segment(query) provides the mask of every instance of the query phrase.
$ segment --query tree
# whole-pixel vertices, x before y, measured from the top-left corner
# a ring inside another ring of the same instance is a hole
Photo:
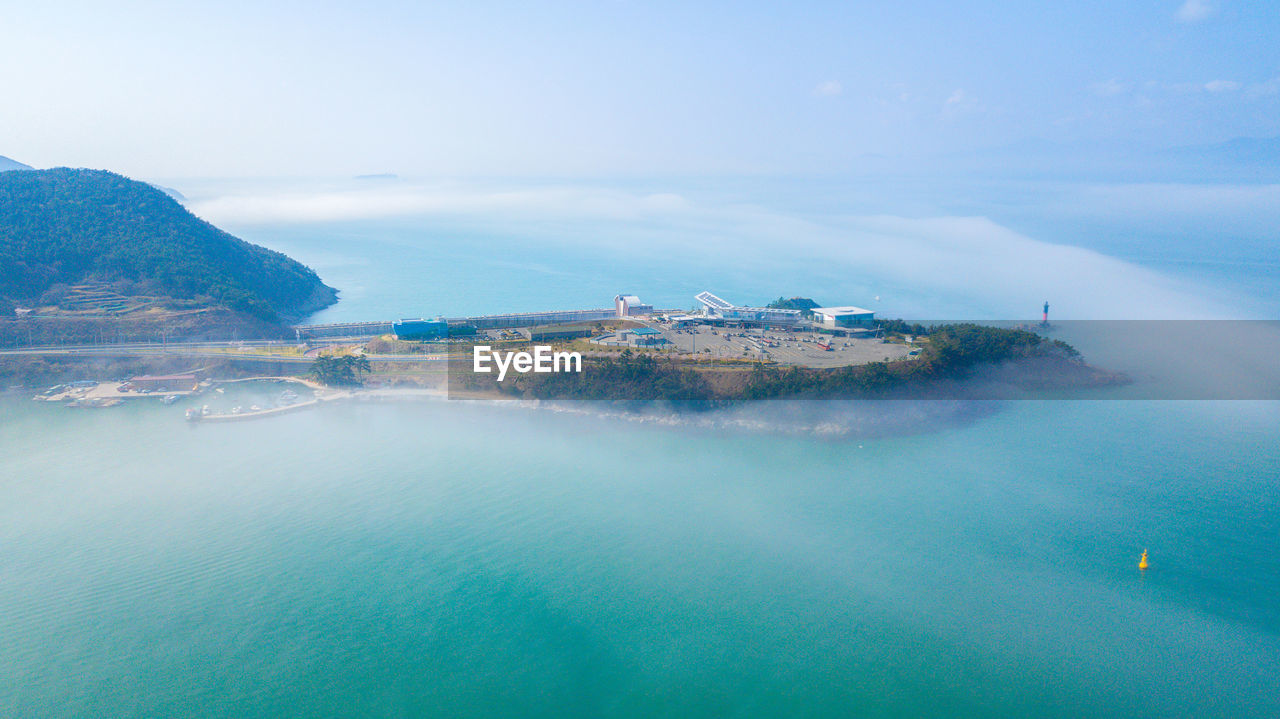
[[[333,386],[358,386],[362,384],[361,373],[371,373],[371,365],[367,357],[351,355],[336,356],[322,355],[316,358],[308,374],[322,384]]]
[[[766,305],[767,308],[776,309],[787,309],[800,310],[803,317],[810,318],[812,315],[811,309],[821,306],[811,298],[795,297],[790,298],[780,297]]]
[[[367,357],[362,354],[357,356],[353,355],[348,355],[342,358],[344,361],[348,361],[358,376],[362,373],[372,373],[371,364]]]

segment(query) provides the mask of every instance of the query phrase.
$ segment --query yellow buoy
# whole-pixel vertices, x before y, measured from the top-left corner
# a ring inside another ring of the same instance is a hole
[[[1141,570],[1147,570],[1148,566],[1147,550],[1144,549],[1140,560],[1137,567]]]

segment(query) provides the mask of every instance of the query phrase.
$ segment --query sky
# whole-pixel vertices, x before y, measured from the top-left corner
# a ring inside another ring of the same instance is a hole
[[[1280,14],[1266,3],[1214,0],[1048,3],[942,2],[493,2],[246,2],[51,2],[8,7],[0,17],[0,153],[32,166],[100,167],[181,190],[192,212],[246,239],[296,255],[345,287],[344,312],[381,312],[354,301],[366,260],[326,265],[323,238],[362,226],[356,242],[381,242],[388,226],[428,248],[460,228],[536,257],[547,241],[618,253],[618,262],[650,260],[658,251],[732,251],[737,271],[767,278],[776,270],[777,247],[806,248],[827,258],[823,268],[808,266],[801,251],[794,277],[826,273],[835,302],[867,305],[876,296],[898,312],[944,307],[978,316],[1008,316],[1052,297],[1063,317],[1275,316],[1280,201]],[[395,172],[399,180],[355,180],[354,176]]]
[[[1150,151],[1280,135],[1280,14],[1268,3],[1215,0],[1050,3],[936,2],[537,2],[56,2],[7,6],[0,49],[0,153],[38,167],[65,165],[104,168],[139,177],[345,177],[369,172],[416,177],[584,177],[841,174],[870,164],[998,153],[1004,148],[1030,148],[1051,158],[1069,159],[1084,148]]]

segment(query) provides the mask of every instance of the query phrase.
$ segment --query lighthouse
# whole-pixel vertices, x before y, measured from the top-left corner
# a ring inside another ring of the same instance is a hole
[[[1043,313],[1042,326],[1048,326],[1048,322],[1049,304],[1046,300],[1043,307]]]

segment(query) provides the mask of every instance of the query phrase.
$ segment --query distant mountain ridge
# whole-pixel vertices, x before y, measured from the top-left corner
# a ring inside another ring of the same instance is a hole
[[[30,166],[7,157],[0,155],[0,172],[16,170],[31,170],[35,169]]]
[[[180,202],[185,202],[187,198],[183,193],[173,188],[153,183],[147,183]]]
[[[294,320],[336,302],[336,290],[322,283],[314,271],[281,253],[243,241],[194,216],[170,196],[155,187],[107,171],[57,168],[48,170],[0,173],[0,299],[32,304],[52,288],[93,282],[126,283],[140,295],[166,296],[234,310],[268,322]]]

